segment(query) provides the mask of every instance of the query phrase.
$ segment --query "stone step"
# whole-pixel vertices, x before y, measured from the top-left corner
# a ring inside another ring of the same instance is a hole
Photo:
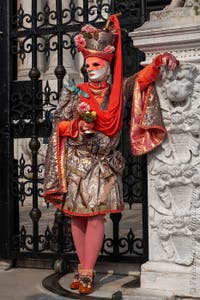
[[[126,290],[127,285],[132,287],[137,286],[139,286],[139,278],[138,278],[134,276],[127,275],[123,275],[104,273],[96,273],[95,278],[94,292],[90,295],[93,297],[102,298],[102,299],[107,298],[115,300],[119,300],[123,299],[123,291],[121,290]],[[59,281],[59,283],[62,288],[70,291],[69,286],[73,279],[74,274],[70,273],[68,273],[63,276]],[[72,292],[79,295],[79,292],[75,290],[75,291]],[[120,296],[122,293],[122,297]]]
[[[123,300],[174,300],[176,299],[172,292],[156,290],[146,289],[142,288],[130,289],[125,288],[127,289],[122,290]]]

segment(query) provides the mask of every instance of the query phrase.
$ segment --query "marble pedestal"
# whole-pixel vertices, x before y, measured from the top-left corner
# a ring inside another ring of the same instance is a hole
[[[200,266],[190,265],[192,266],[183,266],[172,263],[169,263],[161,261],[155,262],[150,261],[142,265],[141,281],[141,285],[143,289],[147,289],[161,291],[166,290],[172,292],[177,296],[182,297],[188,297],[199,298],[200,292],[200,284],[199,286],[200,278]]]

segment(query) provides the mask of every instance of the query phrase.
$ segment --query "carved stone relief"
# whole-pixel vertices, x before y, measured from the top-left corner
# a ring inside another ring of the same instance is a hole
[[[162,79],[157,85],[157,93],[158,91],[164,121],[168,134],[166,139],[159,149],[156,150],[149,155],[149,190],[151,194],[149,204],[151,208],[150,213],[150,234],[158,240],[161,246],[161,253],[155,249],[151,249],[150,257],[154,260],[159,260],[161,256],[167,261],[174,262],[178,264],[191,265],[194,259],[195,252],[195,258],[200,259],[200,154],[200,72],[193,64],[183,64],[174,73],[163,70]]]
[[[196,60],[198,60],[200,56],[200,47],[198,48],[194,47],[196,48],[184,49],[180,49],[169,51],[170,50],[166,51],[172,54],[180,60],[190,59],[191,60],[196,58]],[[160,51],[148,52],[150,51],[146,52],[146,60],[150,62],[151,61],[152,61],[155,56],[156,55],[160,54]]]

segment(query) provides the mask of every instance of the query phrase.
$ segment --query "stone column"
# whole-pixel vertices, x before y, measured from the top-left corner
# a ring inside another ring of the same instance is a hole
[[[146,53],[146,59],[143,65],[148,64],[154,56],[167,51],[175,55],[180,61],[180,65],[174,73],[162,69],[162,79],[157,81],[156,86],[160,101],[163,118],[168,134],[163,144],[148,155],[148,196],[149,234],[149,261],[142,266],[141,277],[141,289],[163,293],[163,291],[171,292],[174,296],[185,297],[200,298],[200,174],[200,1],[184,1],[174,1],[161,12],[155,12],[151,14],[150,20],[131,34],[134,45]]]

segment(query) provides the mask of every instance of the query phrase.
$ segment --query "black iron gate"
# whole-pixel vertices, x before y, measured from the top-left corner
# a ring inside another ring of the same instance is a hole
[[[123,41],[124,71],[125,77],[134,73],[139,69],[139,63],[143,58],[143,54],[133,47],[128,33],[143,23],[151,10],[156,10],[160,9],[171,1],[107,1],[91,0],[86,1],[44,0],[31,0],[27,11],[27,1],[10,1],[0,0],[0,29],[1,33],[0,48],[0,94],[0,167],[0,257],[16,259],[20,257],[41,258],[53,259],[58,257],[67,256],[70,260],[76,257],[69,226],[70,220],[44,203],[42,195],[43,171],[43,161],[46,145],[51,129],[51,121],[53,112],[58,102],[59,96],[66,70],[64,52],[75,61],[77,56],[73,37],[79,32],[82,25],[88,22],[100,26],[104,23],[109,15],[118,12],[122,13],[120,19]],[[131,154],[129,146],[128,135],[131,105],[131,100],[126,106],[122,136],[121,148],[126,159],[126,168],[124,174],[124,198],[126,205],[126,212],[122,214],[111,214],[108,220],[109,225],[99,260],[115,261],[144,262],[148,256],[147,198],[146,157],[134,158]],[[51,58],[53,54],[56,62],[54,70],[55,78],[47,80],[48,71],[51,67]]]

